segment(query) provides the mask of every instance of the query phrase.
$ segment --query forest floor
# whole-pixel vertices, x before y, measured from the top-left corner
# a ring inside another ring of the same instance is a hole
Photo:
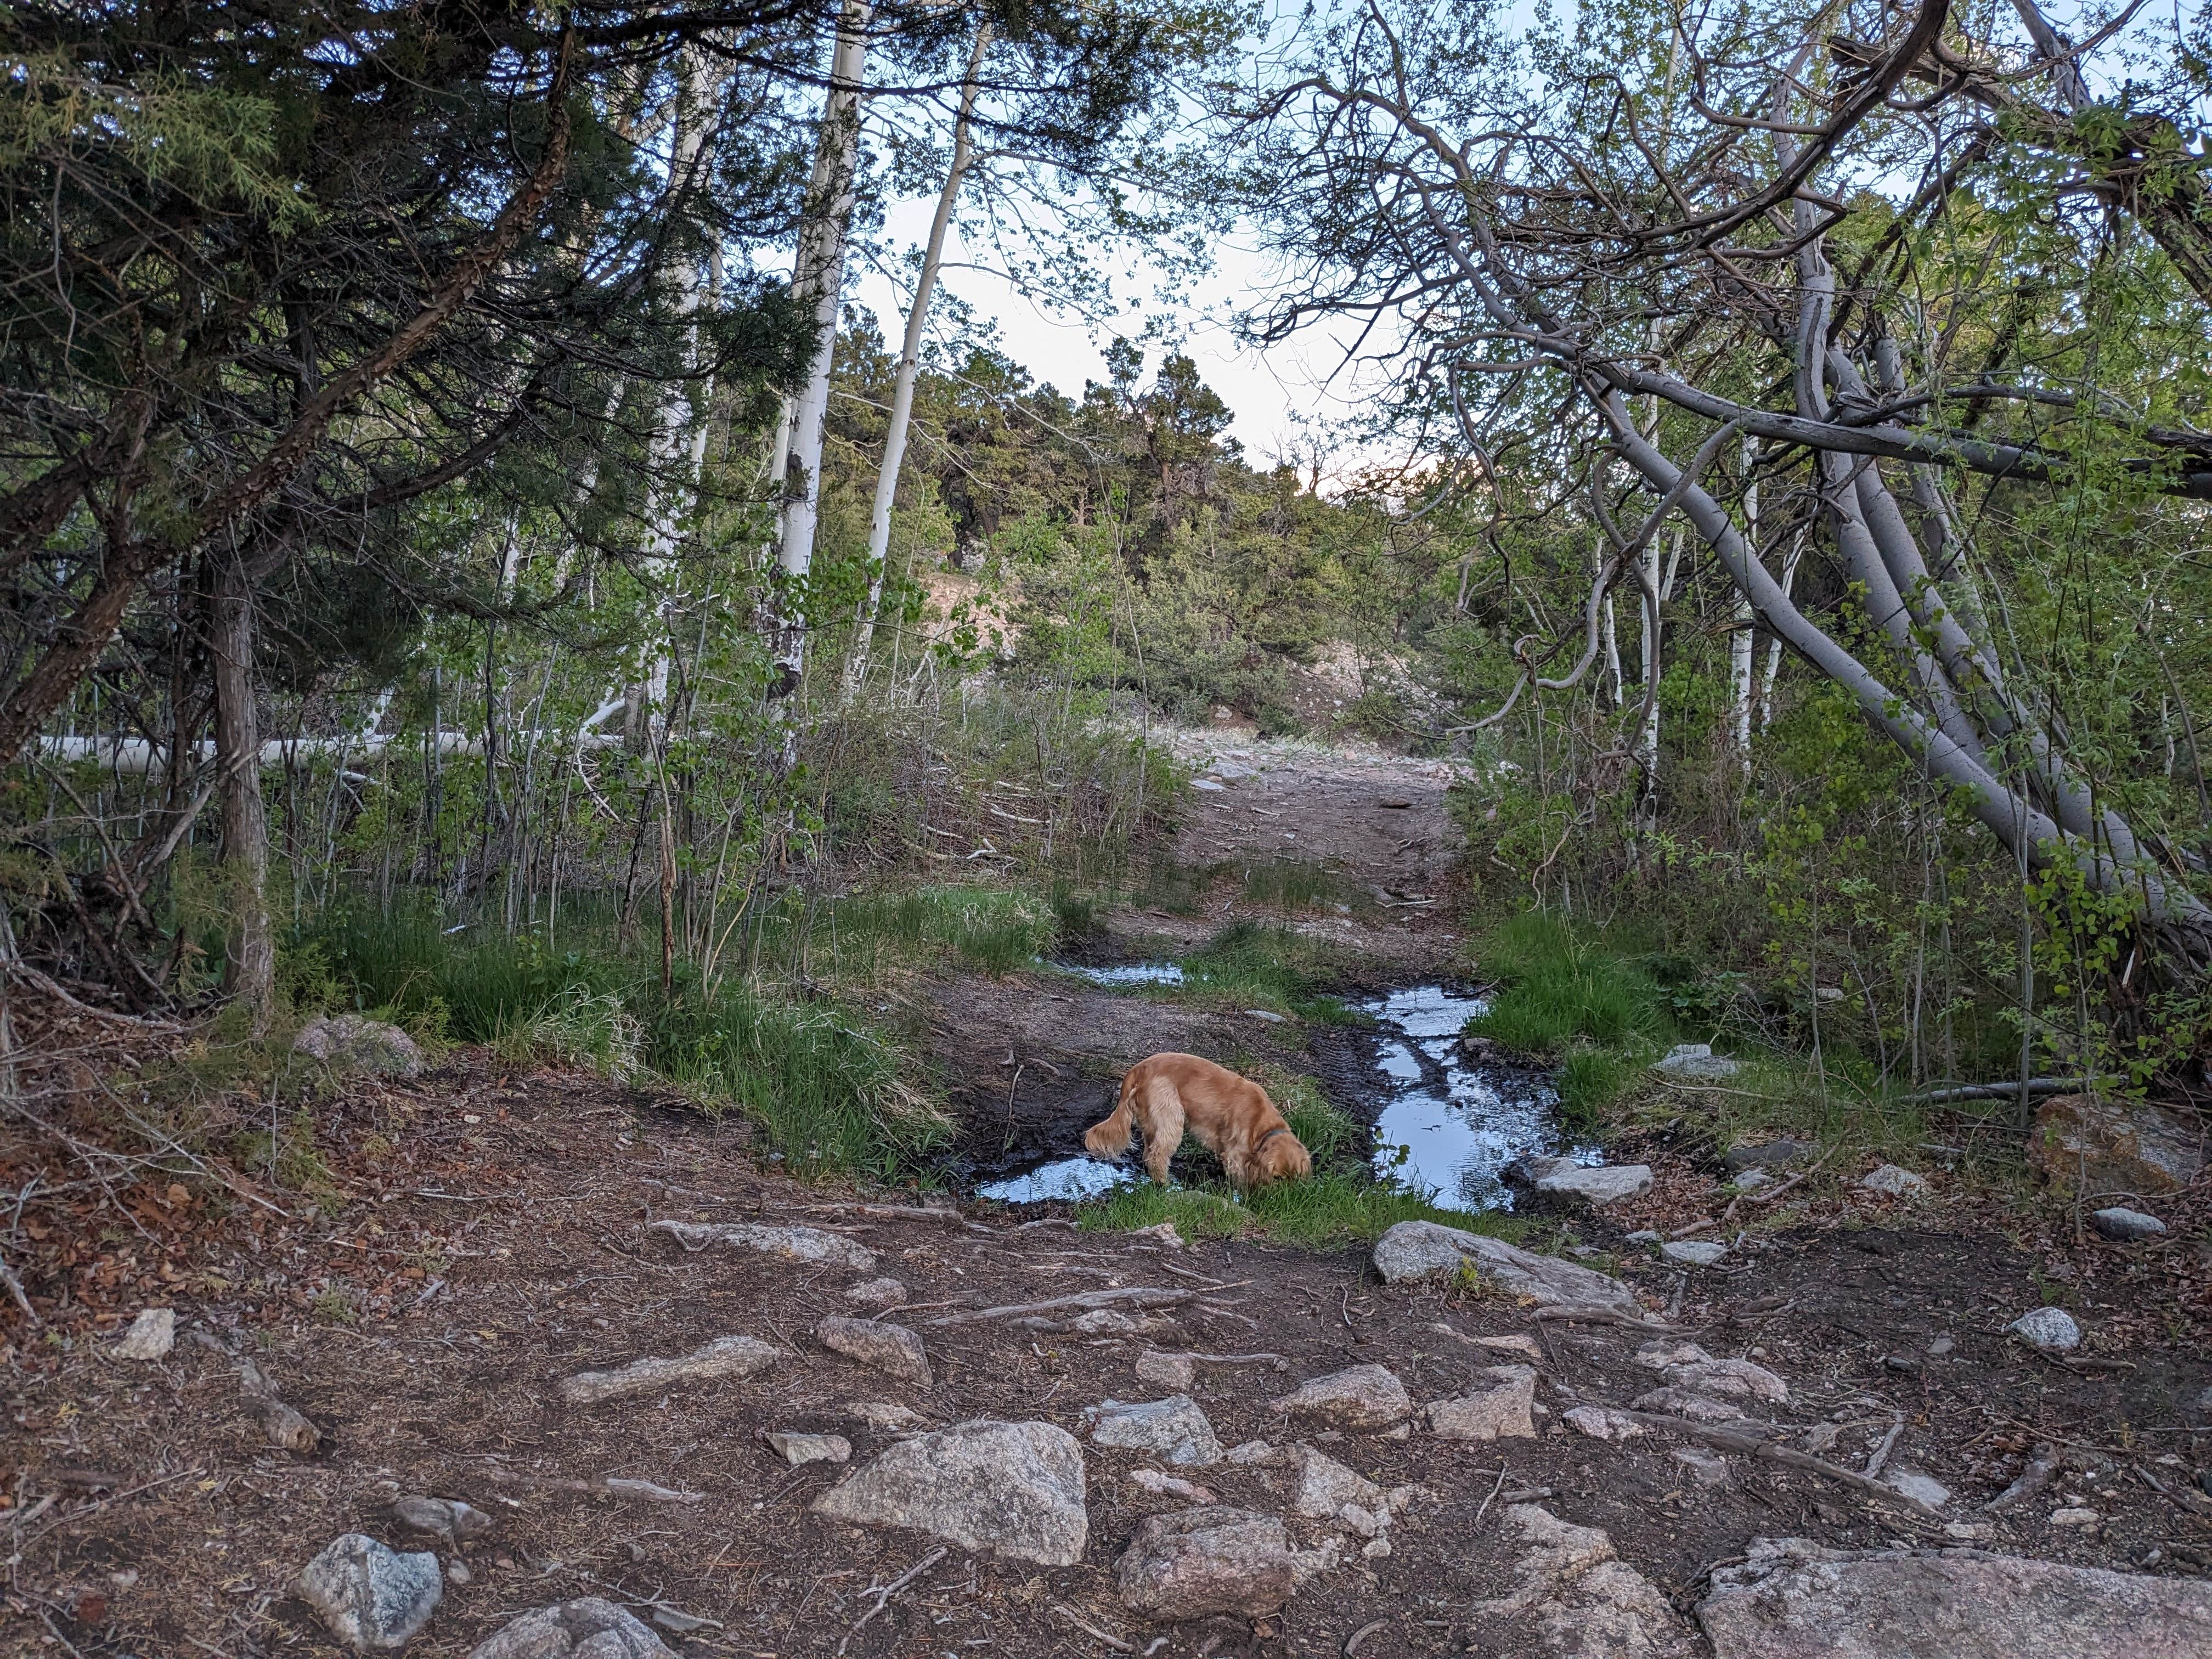
[[[1624,1241],[1637,1228],[1681,1231],[1719,1211],[1719,1170],[1668,1142],[1643,1147],[1654,1190],[1601,1216],[1536,1218],[1520,1240],[1618,1275],[1663,1330],[1553,1318],[1474,1278],[1385,1285],[1365,1245],[1330,1249],[1083,1231],[1063,1207],[1014,1208],[787,1179],[755,1158],[743,1122],[707,1120],[680,1097],[580,1073],[510,1068],[473,1049],[414,1079],[349,1079],[317,1106],[317,1201],[210,1203],[180,1187],[130,1194],[130,1223],[65,1238],[43,1208],[29,1279],[46,1325],[8,1324],[12,1421],[2,1502],[10,1553],[0,1651],[154,1656],[338,1652],[294,1587],[311,1556],[348,1531],[442,1559],[443,1601],[409,1652],[460,1656],[526,1609],[591,1595],[628,1607],[683,1655],[1738,1655],[1698,1613],[1759,1538],[1799,1538],[1841,1550],[1979,1551],[2132,1571],[2181,1591],[2212,1570],[2212,1506],[2195,1493],[2212,1444],[2212,1366],[2193,1328],[2172,1317],[2171,1271],[2207,1249],[2185,1225],[2155,1245],[2115,1245],[1929,1170],[1926,1200],[1883,1200],[1824,1173],[1714,1268],[1679,1267]],[[1193,866],[1288,846],[1334,860],[1367,900],[1317,920],[1376,989],[1451,974],[1459,948],[1442,903],[1451,845],[1440,768],[1211,732],[1187,739],[1225,763],[1182,830],[1178,857]],[[920,1019],[975,1147],[1067,1152],[1121,1066],[1160,1047],[1269,1059],[1346,1087],[1346,1028],[1132,997],[1054,975],[944,975],[922,987]],[[817,1512],[817,1498],[975,1418],[1054,1426],[1081,1444],[1075,1559],[1063,1565]],[[1205,1502],[1285,1519],[1302,1582],[1277,1611],[1159,1622],[1131,1610],[1121,1559],[1145,1521]],[[1601,1440],[1568,1425],[1581,1407],[1626,1407],[1660,1384],[1660,1337],[1771,1371],[1785,1397],[1732,1400],[1736,1427],[1846,1469],[1923,1474],[1948,1491],[1932,1515],[1822,1470],[1741,1455],[1679,1426]],[[1512,1388],[1501,1364],[1534,1372],[1532,1432],[1449,1439],[1426,1422],[1332,1427],[1279,1402],[1309,1378],[1383,1365],[1419,1403]],[[1187,1391],[1230,1459],[1100,1444],[1090,1408],[1173,1394],[1157,1354],[1196,1355]],[[562,1380],[738,1335],[765,1344],[744,1378],[671,1380],[596,1404],[568,1397]],[[1135,957],[1269,908],[1219,895],[1186,907],[1115,913],[1097,953]],[[921,1339],[927,1370],[890,1371],[827,1346],[824,1319],[892,1321]],[[406,1528],[392,1504],[410,1494],[465,1500],[490,1517],[481,1534],[449,1544]],[[2063,1298],[2087,1333],[2078,1356],[2044,1357],[2004,1334],[2012,1318]],[[1298,1514],[1309,1486],[1338,1463],[1375,1484],[1358,1513]],[[120,1330],[147,1305],[175,1310],[177,1341],[158,1359],[118,1358]],[[769,1432],[838,1436],[852,1462],[787,1462]],[[2051,1484],[2006,1510],[1985,1506],[2050,1447]],[[313,1425],[311,1450],[272,1444],[273,1395]],[[740,1226],[733,1242],[692,1249],[668,1224]]]

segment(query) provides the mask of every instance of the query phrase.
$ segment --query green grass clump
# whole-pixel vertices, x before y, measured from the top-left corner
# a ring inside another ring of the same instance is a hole
[[[1483,969],[1503,983],[1486,1012],[1470,1022],[1469,1029],[1517,1052],[1540,1056],[1559,1055],[1580,1042],[1620,1051],[1659,1044],[1673,1034],[1667,994],[1654,979],[1634,962],[1577,937],[1562,923],[1542,913],[1528,912],[1510,919],[1487,939],[1478,953]]]
[[[872,981],[890,963],[945,952],[994,977],[1028,964],[1052,944],[1059,926],[1052,907],[1040,896],[1023,890],[963,884],[938,884],[862,892],[824,902],[789,894],[755,921],[754,960],[762,965],[848,981]]]
[[[1279,859],[1244,867],[1242,877],[1242,896],[1245,901],[1288,913],[1340,904],[1351,905],[1356,897],[1361,897],[1360,890],[1343,877],[1310,862]]]
[[[458,1042],[494,1042],[562,1005],[614,992],[625,975],[618,963],[580,950],[556,951],[537,934],[511,934],[472,925],[449,932],[437,910],[427,904],[400,904],[380,910],[367,906],[335,908],[303,931],[302,940],[317,950],[344,995],[357,1008],[380,1012],[411,1025],[422,1021]]]
[[[738,981],[707,996],[696,987],[680,987],[675,998],[655,1000],[643,1014],[644,1059],[656,1072],[693,1087],[707,1103],[738,1109],[759,1126],[770,1149],[797,1174],[858,1172],[888,1181],[918,1172],[951,1138],[950,1120],[900,1079],[896,1052],[833,1003],[792,1003]]]
[[[1240,921],[1180,960],[1185,980],[1182,987],[1161,988],[1156,994],[1198,998],[1217,1006],[1264,1008],[1318,1022],[1346,1023],[1357,1018],[1339,998],[1322,994],[1318,988],[1336,975],[1340,967],[1334,952],[1324,945],[1285,928]]]
[[[1149,1182],[1111,1194],[1084,1206],[1078,1224],[1091,1231],[1129,1231],[1171,1221],[1186,1238],[1265,1238],[1314,1247],[1370,1241],[1401,1221],[1430,1220],[1474,1231],[1509,1236],[1519,1228],[1510,1218],[1447,1210],[1420,1196],[1339,1169],[1320,1171],[1309,1181],[1270,1184],[1240,1198],[1224,1185],[1159,1187]]]

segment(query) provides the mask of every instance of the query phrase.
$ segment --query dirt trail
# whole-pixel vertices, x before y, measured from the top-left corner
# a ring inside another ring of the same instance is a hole
[[[301,1568],[343,1533],[441,1558],[441,1601],[408,1652],[459,1659],[526,1610],[595,1595],[629,1611],[674,1652],[696,1656],[1764,1656],[1710,1641],[1698,1615],[1764,1537],[1840,1550],[1967,1548],[2148,1574],[2126,1582],[2186,1598],[2212,1564],[2212,1502],[2194,1495],[2212,1436],[2207,1359],[2160,1329],[2159,1278],[2135,1247],[2012,1237],[1966,1206],[1845,1191],[1709,1268],[1675,1267],[1624,1237],[1635,1226],[1680,1227],[1710,1205],[1717,1173],[1661,1139],[1645,1148],[1658,1184],[1620,1211],[1539,1226],[1527,1242],[1620,1277],[1644,1312],[1707,1358],[1650,1352],[1655,1330],[1546,1318],[1495,1275],[1387,1285],[1367,1248],[1327,1252],[1079,1232],[1061,1216],[799,1183],[763,1170],[739,1125],[592,1077],[508,1073],[477,1054],[410,1084],[360,1082],[320,1109],[332,1221],[241,1209],[186,1271],[182,1217],[143,1211],[179,1338],[161,1358],[117,1358],[116,1335],[14,1352],[2,1652],[330,1656],[342,1650],[295,1590]],[[982,1143],[1043,1146],[1081,1127],[1129,1058],[1169,1045],[1328,1071],[1328,1054],[1304,1028],[1023,976],[939,981],[914,1009]],[[1434,771],[1206,733],[1192,744],[1249,753],[1181,832],[1187,860],[1245,859],[1280,842],[1340,860],[1405,897],[1440,889],[1446,779]],[[1079,1474],[1006,1498],[1006,1457],[971,1472],[1005,1543],[943,1533],[966,1499],[939,1492],[897,1526],[830,1519],[814,1503],[849,1480],[858,1492],[940,1442],[909,1439],[981,1417],[1079,1451]],[[1237,1588],[1239,1610],[1176,1618],[1143,1609],[1151,1519],[1224,1528],[1188,1558]],[[1377,906],[1326,921],[1393,982],[1447,963],[1457,941],[1434,914]],[[1421,1414],[1335,1428],[1279,1404],[1296,1385],[1360,1365],[1385,1367]],[[1094,1408],[1182,1392],[1229,1458],[1100,1443]],[[750,1376],[670,1379],[599,1404],[571,1400],[564,1380],[732,1339]],[[1923,1477],[1947,1491],[1933,1516],[1822,1471],[1718,1449],[1686,1413],[1846,1469]],[[864,1315],[897,1322],[921,1339],[928,1375],[883,1370],[830,1346],[822,1321]],[[2087,1364],[2034,1355],[2003,1328],[2059,1290],[2092,1330]],[[661,1224],[813,1228],[807,1261],[711,1243],[696,1251]],[[1224,887],[1202,915],[1115,915],[1115,950],[1212,931],[1243,911]],[[459,1498],[490,1517],[480,1535],[445,1542],[405,1525],[394,1498]],[[1064,1547],[1060,1565],[1022,1557],[1008,1528],[1037,1503]],[[851,1461],[790,1463],[769,1433],[837,1436]],[[271,1395],[313,1425],[312,1450],[273,1444]],[[2043,1456],[2048,1486],[2008,1509],[1984,1507]],[[1443,1427],[1479,1419],[1504,1437],[1454,1439]],[[1244,1577],[1205,1552],[1234,1535]],[[1352,1476],[1351,1508],[1308,1500]],[[1679,1420],[1622,1429],[1627,1409]]]

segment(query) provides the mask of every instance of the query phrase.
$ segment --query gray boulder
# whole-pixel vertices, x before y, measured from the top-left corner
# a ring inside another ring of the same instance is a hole
[[[1735,1060],[1714,1054],[1710,1044],[1676,1044],[1663,1059],[1656,1063],[1655,1069],[1672,1076],[1699,1079],[1730,1078],[1741,1069]]]
[[[399,1027],[352,1014],[316,1016],[301,1027],[293,1042],[294,1051],[343,1070],[412,1078],[422,1073],[426,1061],[419,1046]]]
[[[467,1659],[675,1659],[675,1656],[656,1634],[628,1611],[599,1597],[587,1597],[542,1607],[520,1616],[471,1650]]]
[[[1151,1402],[1127,1403],[1109,1400],[1085,1413],[1093,1421],[1091,1438],[1100,1446],[1151,1453],[1177,1467],[1207,1467],[1223,1461],[1224,1452],[1207,1416],[1188,1395],[1177,1395]]]
[[[1534,1160],[1528,1166],[1537,1194],[1568,1203],[1598,1209],[1649,1191],[1654,1180],[1649,1165],[1587,1166],[1566,1158]]]
[[[1085,1473],[1080,1445],[1070,1434],[1049,1424],[977,1419],[900,1442],[815,1501],[811,1508],[824,1517],[854,1524],[915,1529],[947,1539],[964,1549],[1065,1567],[1080,1561],[1088,1539]]]
[[[2124,1242],[2131,1242],[2162,1235],[2167,1231],[2166,1224],[2154,1216],[2124,1206],[2114,1206],[2096,1211],[2091,1217],[2092,1224],[2099,1233],[2106,1237]]]
[[[2079,1346],[2082,1335],[2076,1322],[2063,1310],[2050,1305],[2029,1311],[2004,1328],[2036,1349],[2050,1352],[2066,1352]]]
[[[1644,1312],[1630,1288],[1616,1279],[1556,1258],[1523,1250],[1502,1240],[1425,1221],[1406,1221],[1388,1229],[1374,1247],[1374,1262],[1378,1273],[1388,1283],[1401,1283],[1471,1269],[1512,1295],[1528,1297],[1538,1305],[1608,1310],[1641,1320]]]
[[[805,1225],[774,1225],[751,1223],[713,1224],[663,1221],[652,1224],[650,1230],[668,1234],[686,1250],[694,1252],[715,1245],[755,1251],[796,1264],[835,1266],[866,1273],[876,1267],[876,1253],[841,1235]]]
[[[365,1534],[347,1532],[332,1540],[301,1571],[295,1589],[339,1643],[360,1654],[398,1652],[428,1624],[442,1597],[443,1580],[435,1553],[398,1553]]]
[[[1531,1367],[1505,1365],[1486,1368],[1482,1374],[1493,1386],[1470,1392],[1458,1398],[1431,1401],[1425,1409],[1431,1429],[1442,1438],[1467,1441],[1489,1441],[1508,1437],[1534,1437],[1532,1413],[1536,1373]]]
[[[2200,1659],[2212,1650],[2212,1582],[2137,1575],[1967,1551],[1863,1553],[1826,1550],[1806,1540],[1753,1540],[1747,1563],[1713,1571],[1711,1592],[1696,1611],[1718,1659]]]
[[[1607,1534],[1600,1529],[1568,1523],[1532,1504],[1507,1508],[1500,1531],[1505,1540],[1520,1549],[1516,1588],[1502,1596],[1474,1603],[1468,1611],[1479,1620],[1497,1620],[1495,1642],[1469,1644],[1470,1650],[1559,1659],[1692,1659],[1698,1652],[1694,1636],[1662,1593],[1618,1556]]]
[[[922,1339],[910,1328],[895,1323],[874,1320],[833,1317],[822,1320],[815,1328],[816,1339],[830,1350],[896,1377],[925,1387],[931,1385],[932,1375]]]
[[[1715,1266],[1729,1254],[1726,1246],[1713,1241],[1690,1240],[1666,1242],[1659,1246],[1659,1253],[1662,1258],[1678,1264],[1701,1267]]]
[[[1133,1613],[1163,1622],[1223,1615],[1260,1618],[1279,1610],[1298,1588],[1300,1565],[1279,1519],[1230,1507],[1213,1506],[1152,1516],[1142,1522],[1115,1566],[1121,1601]]]
[[[1290,1416],[1358,1431],[1383,1430],[1410,1419],[1414,1413],[1413,1402],[1399,1377],[1380,1364],[1362,1364],[1308,1381],[1290,1394],[1270,1402],[1271,1409]]]

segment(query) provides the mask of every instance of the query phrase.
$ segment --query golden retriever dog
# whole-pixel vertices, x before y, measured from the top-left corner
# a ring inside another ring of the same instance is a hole
[[[1219,1157],[1231,1182],[1241,1191],[1273,1181],[1304,1178],[1311,1174],[1311,1158],[1264,1090],[1257,1084],[1206,1059],[1182,1052],[1156,1054],[1131,1068],[1122,1081],[1116,1107],[1110,1115],[1085,1132],[1085,1145],[1095,1155],[1116,1158],[1127,1148],[1133,1129],[1144,1138],[1144,1162],[1153,1181],[1167,1185],[1170,1158],[1188,1131]]]

